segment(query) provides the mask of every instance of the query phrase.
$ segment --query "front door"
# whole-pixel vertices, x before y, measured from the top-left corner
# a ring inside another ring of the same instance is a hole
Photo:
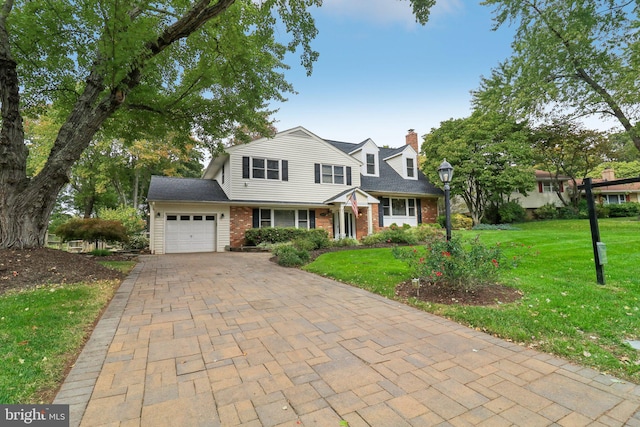
[[[344,237],[356,239],[356,219],[354,215],[350,212],[344,212]],[[334,215],[334,235],[337,240],[341,238],[340,231],[340,220],[339,215],[341,214],[337,211]]]

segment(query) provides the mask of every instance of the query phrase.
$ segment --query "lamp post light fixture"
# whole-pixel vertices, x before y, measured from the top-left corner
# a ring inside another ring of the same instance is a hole
[[[441,181],[444,183],[445,203],[446,231],[446,240],[449,241],[451,240],[451,219],[450,196],[450,183],[453,176],[453,167],[445,159],[440,165],[438,169],[438,173]]]

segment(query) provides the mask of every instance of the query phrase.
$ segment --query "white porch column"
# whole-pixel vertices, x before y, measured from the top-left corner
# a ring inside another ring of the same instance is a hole
[[[339,237],[337,238],[341,239],[345,238],[345,221],[344,208],[344,204],[340,203],[339,214]]]
[[[369,235],[373,234],[373,229],[372,206],[370,203],[367,208],[368,228],[368,233]]]

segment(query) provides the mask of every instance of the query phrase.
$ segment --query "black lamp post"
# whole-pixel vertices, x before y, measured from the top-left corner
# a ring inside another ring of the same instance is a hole
[[[450,242],[451,236],[451,220],[450,197],[450,183],[453,176],[453,166],[444,159],[438,169],[438,173],[441,180],[444,184],[445,202],[446,230],[446,240]]]

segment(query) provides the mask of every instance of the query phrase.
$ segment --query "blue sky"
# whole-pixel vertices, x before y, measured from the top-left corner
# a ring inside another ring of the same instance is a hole
[[[281,110],[274,115],[276,128],[280,131],[301,125],[323,138],[357,143],[371,137],[377,145],[401,146],[408,129],[412,128],[422,136],[445,120],[470,116],[470,91],[478,88],[481,75],[489,75],[491,69],[510,56],[513,29],[504,27],[492,32],[492,10],[478,2],[465,0],[439,0],[426,27],[415,23],[408,0],[324,0],[323,6],[314,12],[319,33],[312,46],[321,54],[309,78],[299,63],[299,58],[292,56],[287,62],[293,67],[285,73],[299,94],[289,94],[287,103],[274,105]]]

